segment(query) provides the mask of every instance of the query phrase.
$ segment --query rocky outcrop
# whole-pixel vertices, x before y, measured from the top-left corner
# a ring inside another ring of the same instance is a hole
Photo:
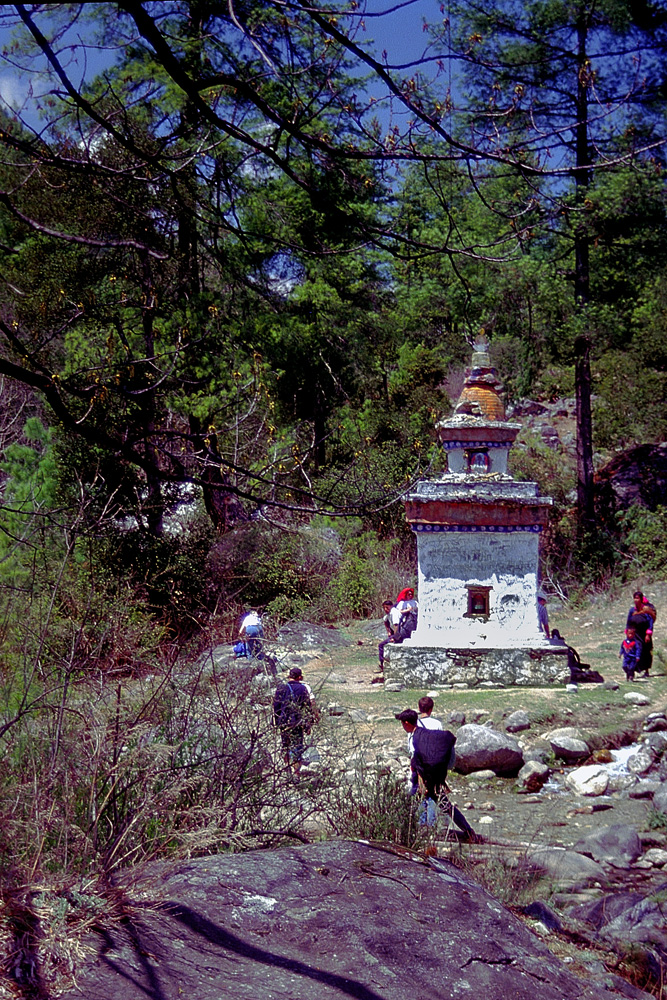
[[[630,449],[616,456],[599,471],[595,478],[598,501],[601,507],[612,514],[636,505],[655,510],[657,506],[664,503],[664,499],[667,494],[667,441],[656,445],[644,444]]]
[[[241,1000],[276,996],[301,1000],[404,1000],[405,996],[452,997],[482,996],[487,1000],[583,1000],[618,1000],[617,990],[576,976],[518,919],[457,868],[447,862],[377,848],[365,843],[335,841],[280,850],[199,858],[178,865],[154,867],[149,878],[123,896],[124,920],[89,933],[76,974],[77,988],[62,995],[62,1000],[131,1000],[193,998],[197,1000]]]

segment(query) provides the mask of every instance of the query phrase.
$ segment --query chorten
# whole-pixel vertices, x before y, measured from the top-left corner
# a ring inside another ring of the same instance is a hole
[[[552,644],[538,627],[538,580],[539,538],[553,500],[539,496],[537,484],[515,480],[508,472],[508,454],[522,425],[506,421],[500,385],[490,361],[486,339],[482,335],[475,341],[471,367],[466,369],[464,386],[452,417],[436,426],[439,441],[447,456],[447,471],[439,479],[420,481],[405,499],[406,517],[417,537],[419,618],[416,632],[401,644],[388,646],[385,678],[415,688],[462,683],[474,687],[481,685],[531,685],[557,682],[567,674],[564,645]]]

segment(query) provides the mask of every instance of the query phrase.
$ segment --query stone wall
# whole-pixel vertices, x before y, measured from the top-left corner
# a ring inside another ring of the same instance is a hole
[[[482,685],[523,686],[539,686],[566,682],[569,678],[566,648],[530,649],[487,648],[483,649],[443,648],[404,644],[385,647],[385,681],[402,683],[408,688],[418,689],[451,684],[466,684],[472,688]]]

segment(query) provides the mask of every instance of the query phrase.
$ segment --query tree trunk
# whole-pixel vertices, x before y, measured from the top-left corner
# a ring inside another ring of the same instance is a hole
[[[586,5],[581,3],[577,24],[577,52],[578,58],[576,148],[575,184],[576,188],[575,251],[575,300],[583,321],[583,328],[575,342],[575,385],[577,440],[577,490],[578,528],[581,536],[595,521],[594,499],[590,356],[591,352],[591,339],[588,324],[587,308],[590,298],[590,242],[584,217],[586,196],[590,180],[590,158],[588,136],[588,89],[590,81],[590,69],[587,55],[588,17]]]

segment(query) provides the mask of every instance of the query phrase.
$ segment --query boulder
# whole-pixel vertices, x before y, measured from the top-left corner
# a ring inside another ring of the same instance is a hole
[[[411,857],[359,842],[333,841],[243,854],[210,856],[152,867],[136,888],[130,880],[123,893],[123,919],[98,921],[71,956],[76,962],[76,985],[61,991],[61,1000],[141,1000],[187,996],[201,1000],[280,997],[304,1000],[404,1000],[405,996],[478,997],[493,1000],[618,1000],[617,989],[575,975],[534,933],[462,871],[444,860]],[[578,855],[581,863],[598,868],[593,862]]]
[[[520,790],[529,793],[539,792],[548,779],[551,773],[551,768],[547,765],[534,760],[527,761],[519,772],[517,782]]]
[[[654,810],[667,815],[667,782],[661,782],[660,788],[654,793],[653,800],[653,806]]]
[[[465,725],[466,719],[465,714],[461,711],[454,711],[449,714],[448,720],[449,724],[460,726]]]
[[[507,718],[505,726],[507,732],[514,733],[529,729],[531,726],[530,720],[526,712],[522,710],[518,710],[514,712]]]
[[[467,724],[458,729],[456,741],[456,759],[455,770],[463,774],[489,769],[499,776],[512,777],[517,775],[523,763],[523,755],[518,743],[512,737],[481,725]]]
[[[591,857],[598,862],[607,862],[616,867],[624,868],[636,861],[642,853],[642,846],[637,832],[633,827],[623,824],[616,824],[608,826],[601,827],[580,840],[574,846],[574,850]]]
[[[609,781],[609,776],[607,770],[599,765],[594,764],[577,768],[569,773],[565,779],[566,784],[578,794],[588,796],[602,795],[606,792]]]
[[[552,749],[556,757],[563,760],[567,763],[576,763],[585,759],[590,755],[590,749],[587,743],[581,740],[575,739],[571,737],[564,736],[556,739],[551,742]]]
[[[637,784],[630,788],[628,793],[630,798],[635,799],[640,799],[653,798],[654,794],[660,787],[661,782],[645,779],[637,781]]]
[[[626,765],[629,772],[638,775],[644,775],[650,770],[654,762],[654,757],[647,749],[641,749],[627,759]]]
[[[667,862],[667,850],[659,848],[651,848],[645,852],[643,856],[643,860],[650,862],[652,866],[659,867],[663,867]]]
[[[589,858],[576,852],[552,846],[530,852],[526,859],[529,866],[542,870],[557,880],[559,884],[571,887],[584,885],[605,879],[605,872],[601,865]]]

